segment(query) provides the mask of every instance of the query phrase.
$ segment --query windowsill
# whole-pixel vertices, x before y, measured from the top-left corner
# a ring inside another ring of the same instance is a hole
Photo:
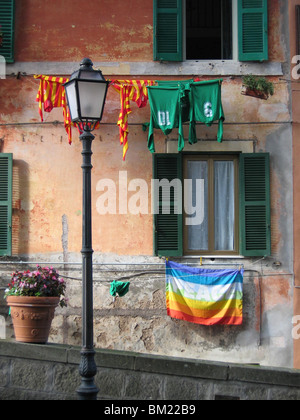
[[[245,259],[245,257],[240,255],[210,255],[200,256],[202,255],[196,256],[186,255],[180,258],[189,259],[199,259],[201,258],[205,260],[207,259],[211,260],[222,259]],[[212,265],[214,262],[215,261],[212,261]]]
[[[282,62],[242,62],[231,60],[210,60],[206,61],[200,60],[188,60],[181,62],[156,62],[152,61],[142,62],[95,62],[94,67],[102,70],[103,74],[109,76],[117,75],[152,76],[194,76],[198,75],[205,76],[242,76],[248,74],[270,76],[283,76]],[[68,75],[78,68],[79,63],[75,62],[16,62],[13,64],[7,64],[6,69],[6,74],[11,75],[20,73],[30,75],[38,74],[53,75]]]

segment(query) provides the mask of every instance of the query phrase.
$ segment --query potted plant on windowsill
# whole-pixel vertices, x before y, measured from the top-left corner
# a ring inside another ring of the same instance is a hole
[[[255,97],[261,99],[267,100],[271,94],[272,97],[274,94],[274,87],[273,83],[269,81],[264,77],[256,77],[252,75],[248,75],[244,77],[243,78],[242,94],[245,95]]]
[[[58,305],[62,307],[67,306],[67,301],[65,297],[66,285],[64,281],[59,275],[57,271],[51,267],[42,268],[39,264],[36,271],[15,272],[12,276],[11,282],[5,292],[5,297],[11,313],[14,329],[16,341],[20,342],[45,344],[48,340],[52,321],[54,317],[55,310]]]

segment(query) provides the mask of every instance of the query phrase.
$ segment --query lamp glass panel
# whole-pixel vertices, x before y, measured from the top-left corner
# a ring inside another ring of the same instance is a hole
[[[78,108],[76,90],[76,85],[75,80],[72,84],[72,82],[70,83],[65,87],[67,96],[68,103],[72,121],[77,120],[78,120],[79,115],[78,114]]]
[[[81,118],[88,120],[100,120],[102,115],[102,111],[104,104],[107,86],[106,82],[104,83],[95,82],[97,83],[90,82],[78,81],[78,88],[80,101],[81,113]]]

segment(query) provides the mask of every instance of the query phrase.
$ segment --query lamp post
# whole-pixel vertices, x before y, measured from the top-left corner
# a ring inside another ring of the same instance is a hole
[[[77,392],[80,400],[96,400],[99,391],[94,382],[94,378],[97,372],[96,364],[94,359],[93,324],[93,256],[92,242],[91,175],[92,166],[91,162],[92,152],[92,142],[95,138],[92,133],[97,123],[101,121],[103,113],[108,86],[108,82],[104,78],[101,71],[94,70],[92,61],[86,57],[80,64],[80,69],[73,73],[69,81],[65,85],[65,89],[72,122],[82,124],[83,132],[80,136],[82,144],[82,150],[83,162],[82,166],[83,174],[83,188],[82,251],[82,268],[83,272],[82,277],[83,300],[82,307],[82,341],[81,360],[79,370],[82,380],[81,384]]]

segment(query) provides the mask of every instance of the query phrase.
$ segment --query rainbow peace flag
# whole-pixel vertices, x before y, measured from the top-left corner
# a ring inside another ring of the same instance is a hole
[[[198,324],[210,326],[213,325],[241,325],[243,320],[243,280],[244,270],[215,270],[192,268],[174,262],[166,261],[166,290],[167,312],[170,317]]]

